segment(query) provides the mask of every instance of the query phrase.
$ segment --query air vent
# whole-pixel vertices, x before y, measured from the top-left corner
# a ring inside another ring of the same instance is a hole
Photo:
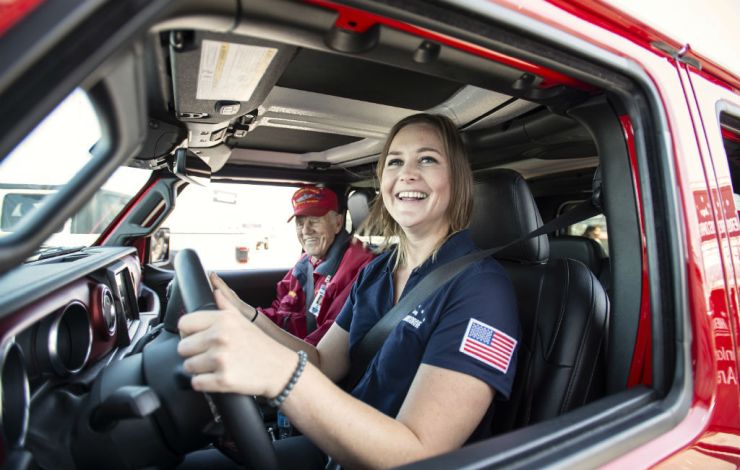
[[[61,311],[42,320],[37,330],[35,350],[38,362],[45,374],[63,377],[79,372],[86,364],[90,354],[92,339],[92,332],[89,314],[85,306],[78,302],[73,302]]]
[[[0,362],[1,366],[0,379],[0,400],[2,404],[0,419],[2,431],[3,445],[6,452],[13,449],[22,448],[24,444],[28,426],[29,414],[30,392],[24,360],[21,348],[12,341],[6,344]]]

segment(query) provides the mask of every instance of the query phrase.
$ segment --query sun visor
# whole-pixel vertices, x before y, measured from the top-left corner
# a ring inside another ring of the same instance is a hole
[[[261,104],[281,75],[296,52],[296,47],[240,36],[231,36],[193,31],[175,31],[170,34],[170,57],[173,74],[173,88],[176,114],[181,121],[213,124],[226,122],[253,111]]]

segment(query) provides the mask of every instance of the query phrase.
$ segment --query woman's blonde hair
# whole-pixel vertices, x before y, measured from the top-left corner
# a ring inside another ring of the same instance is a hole
[[[426,114],[417,114],[405,118],[395,124],[389,133],[376,168],[376,178],[380,183],[391,143],[400,130],[410,125],[419,124],[429,125],[436,130],[443,144],[445,153],[448,159],[450,174],[450,199],[446,214],[449,225],[448,236],[440,242],[433,254],[435,257],[438,249],[450,235],[469,227],[473,206],[473,177],[460,135],[454,123],[446,116]],[[404,265],[407,257],[407,241],[403,231],[387,211],[383,202],[382,193],[378,193],[367,218],[359,231],[366,235],[380,235],[385,239],[381,249],[386,249],[394,239],[398,238],[399,246],[396,267]]]

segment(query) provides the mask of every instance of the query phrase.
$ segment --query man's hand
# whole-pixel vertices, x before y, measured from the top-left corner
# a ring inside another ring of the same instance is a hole
[[[223,295],[226,301],[250,321],[254,318],[256,309],[239,298],[239,296],[227,285],[225,281],[218,276],[215,272],[210,272],[209,279],[214,291],[219,290]]]

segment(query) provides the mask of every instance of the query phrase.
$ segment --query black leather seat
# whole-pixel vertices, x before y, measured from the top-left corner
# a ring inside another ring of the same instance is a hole
[[[550,246],[550,258],[568,258],[575,259],[584,263],[592,272],[598,276],[602,269],[602,261],[605,257],[604,251],[600,244],[595,240],[581,236],[566,235],[550,238],[549,242]]]
[[[578,260],[585,264],[597,277],[609,295],[610,289],[610,272],[609,259],[606,255],[601,245],[595,240],[586,237],[566,235],[555,237],[549,239],[550,249],[550,259],[567,258]]]
[[[548,237],[543,235],[515,245],[495,254],[509,274],[516,290],[522,331],[516,377],[510,401],[497,403],[493,421],[493,433],[497,434],[560,415],[603,395],[605,370],[604,364],[609,312],[609,301],[603,288],[592,272],[583,264],[568,258],[549,259]],[[512,170],[496,170],[485,175],[475,184],[475,206],[471,230],[476,243],[483,249],[502,245],[534,230],[542,224],[541,217],[529,188],[522,176]]]

